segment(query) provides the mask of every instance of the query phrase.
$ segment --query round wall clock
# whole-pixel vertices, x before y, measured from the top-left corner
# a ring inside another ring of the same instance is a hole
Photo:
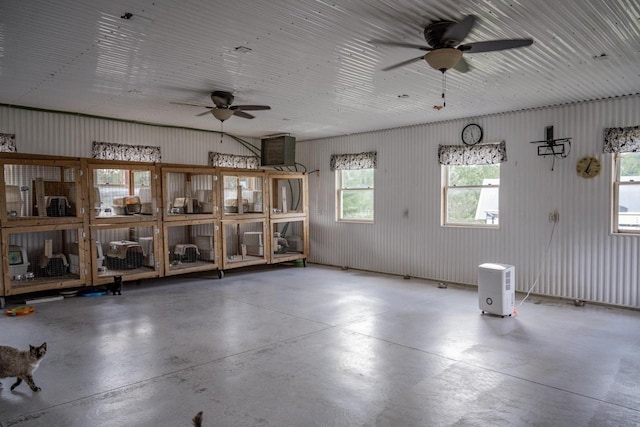
[[[462,142],[467,145],[471,146],[476,144],[482,140],[483,136],[483,131],[481,126],[477,124],[473,123],[467,125],[463,128],[461,136],[462,138]]]
[[[577,161],[576,167],[576,171],[579,176],[585,178],[592,178],[598,175],[601,169],[601,165],[600,161],[596,158],[592,156],[586,156]]]

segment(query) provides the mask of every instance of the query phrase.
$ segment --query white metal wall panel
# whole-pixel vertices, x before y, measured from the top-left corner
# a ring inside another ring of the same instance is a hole
[[[525,291],[538,280],[534,293],[590,300],[625,306],[640,307],[639,282],[640,237],[610,235],[611,156],[602,154],[603,128],[636,125],[640,110],[640,97],[636,96],[540,109],[515,112],[297,143],[297,160],[311,171],[317,169],[309,178],[311,262],[472,284],[476,283],[477,265],[490,261],[516,265],[518,290]],[[204,165],[209,151],[249,155],[247,150],[226,136],[220,144],[219,135],[211,132],[169,128],[0,107],[0,132],[16,134],[18,151],[56,155],[91,157],[91,141],[100,141],[161,146],[164,162]],[[485,141],[507,141],[508,160],[501,169],[501,224],[498,230],[440,227],[440,167],[437,162],[437,144],[458,144],[462,127],[473,120],[485,128]],[[374,225],[335,223],[335,180],[329,166],[330,154],[378,151]],[[572,137],[572,151],[567,159],[557,160],[553,172],[551,159],[536,156],[536,146],[528,142],[542,139],[547,125],[553,125],[556,137]],[[598,156],[603,162],[603,171],[596,179],[584,180],[575,175],[575,161],[586,154]],[[561,213],[549,250],[545,251],[552,229],[547,214],[556,209]]]
[[[501,114],[304,142],[297,144],[298,161],[321,172],[310,176],[310,225],[311,261],[320,263],[463,283],[476,284],[477,265],[486,261],[516,265],[518,290],[525,291],[535,284],[534,293],[570,298],[577,298],[624,306],[640,307],[639,286],[640,236],[610,235],[612,155],[602,153],[603,131],[605,127],[637,125],[640,114],[640,96],[628,97]],[[462,127],[471,121],[483,125],[486,141],[506,141],[508,160],[501,166],[500,229],[496,230],[440,227],[440,167],[437,161],[437,144],[458,144]],[[378,167],[375,178],[375,224],[341,224],[335,221],[335,177],[329,170],[330,155],[336,153],[352,153],[370,150],[378,151]],[[572,137],[572,147],[567,159],[553,159],[537,156],[537,146],[529,142],[544,139],[545,126],[554,125],[555,137]],[[574,165],[583,155],[594,155],[603,162],[602,174],[592,179],[578,178]],[[556,210],[560,213],[560,221],[554,229],[547,215]]]
[[[16,144],[18,152],[81,157],[92,157],[92,141],[139,145],[160,146],[163,162],[172,163],[207,165],[209,151],[231,154],[254,155],[226,134],[221,140],[219,133],[187,129],[147,125],[120,121],[85,117],[59,113],[53,113],[15,108],[0,107],[0,133],[16,134]],[[259,150],[260,140],[255,138],[242,138]]]

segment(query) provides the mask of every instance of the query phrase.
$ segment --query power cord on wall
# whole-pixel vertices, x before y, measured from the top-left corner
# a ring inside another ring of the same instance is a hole
[[[532,285],[528,290],[525,296],[520,302],[514,309],[513,314],[517,316],[517,310],[524,302],[529,296],[533,290],[537,286],[542,270],[541,268],[540,268]],[[549,239],[543,255],[545,258],[549,251],[553,238],[557,223],[557,220],[554,220]]]

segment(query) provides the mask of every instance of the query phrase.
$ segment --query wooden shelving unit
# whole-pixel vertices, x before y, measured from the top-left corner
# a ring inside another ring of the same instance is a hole
[[[161,168],[162,178],[162,204],[163,236],[164,272],[165,276],[201,271],[217,270],[220,277],[222,276],[220,260],[220,216],[217,168],[206,166],[163,164]]]
[[[91,159],[86,162],[88,171],[87,178],[89,219],[92,225],[101,224],[128,223],[154,221],[159,219],[159,200],[158,191],[160,182],[156,164],[118,161],[99,160]]]
[[[78,223],[82,223],[84,219],[84,202],[83,197],[81,160],[76,158],[58,157],[9,153],[3,153],[0,160],[3,172],[0,183],[0,222],[2,227],[21,226],[33,226]]]
[[[87,175],[89,226],[91,239],[92,281],[94,285],[98,285],[113,282],[115,276],[121,276],[124,281],[130,281],[162,276],[163,270],[163,259],[160,255],[162,246],[162,234],[159,191],[160,183],[158,165],[151,163],[116,161],[90,159],[86,161]]]
[[[60,289],[87,285],[90,277],[86,268],[86,257],[84,231],[82,223],[7,227],[2,228],[2,266],[4,289],[4,295],[13,295],[52,289]]]
[[[302,260],[305,266],[309,254],[308,231],[308,220],[303,217],[291,217],[289,218],[283,218],[273,219],[269,221],[270,227],[270,235],[272,238],[269,262],[271,264]]]
[[[266,264],[269,260],[270,239],[266,238],[268,235],[267,218],[247,218],[245,219],[237,219],[221,220],[221,226],[222,266],[223,270],[254,265]]]
[[[163,223],[164,231],[164,275],[167,276],[192,272],[218,270],[221,277],[220,250],[219,244],[220,236],[220,221],[215,219],[194,219],[181,221],[167,221]]]
[[[93,284],[98,285],[113,282],[115,276],[121,276],[124,281],[131,281],[162,276],[163,269],[163,261],[160,255],[162,237],[157,221],[147,221],[147,222],[100,224],[91,226],[91,259]]]
[[[272,239],[269,260],[270,264],[302,260],[305,266],[309,253],[308,182],[308,175],[300,172],[268,171],[267,175],[270,206],[269,215],[270,235]]]
[[[187,165],[161,165],[162,179],[161,183],[163,204],[162,209],[162,221],[179,221],[214,218],[219,219],[220,213],[218,197],[218,177],[216,173],[216,168],[212,167]]]
[[[84,223],[86,218],[81,160],[77,158],[57,157],[11,153],[4,153],[0,158],[0,163],[3,172],[0,179],[0,220],[1,232],[3,295],[12,295],[45,290],[86,285],[90,279],[86,266],[86,232]]]
[[[0,268],[0,292],[2,296],[111,283],[116,275],[127,281],[215,270],[222,279],[225,270],[248,266],[302,260],[306,263],[309,252],[307,175],[303,173],[225,168],[189,165],[147,163],[1,153],[0,164],[3,170],[0,184],[0,248],[3,258]]]
[[[266,214],[268,210],[267,185],[266,172],[261,170],[237,169],[218,169],[218,180],[220,184],[220,194],[221,220],[256,218],[266,218]]]

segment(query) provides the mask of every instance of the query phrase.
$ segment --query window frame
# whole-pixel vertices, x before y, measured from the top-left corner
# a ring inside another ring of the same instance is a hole
[[[501,173],[501,163],[497,163],[490,165],[449,165],[441,164],[441,226],[446,227],[474,228],[493,229],[500,229],[500,219],[501,214],[500,203],[500,184],[501,178],[498,178],[498,184],[474,185],[450,185],[449,180],[450,175],[449,170],[450,166],[461,167],[494,166],[498,165],[500,177]],[[478,189],[481,191],[485,188],[497,188],[498,194],[498,223],[475,223],[453,222],[448,222],[448,197],[450,189]]]
[[[360,187],[343,187],[343,177],[342,173],[350,170],[346,169],[335,169],[336,195],[336,203],[335,222],[356,223],[373,224],[375,219],[375,168],[364,168],[359,171],[370,170],[373,175],[373,186],[364,188]],[[345,191],[367,191],[372,193],[372,202],[371,206],[372,212],[372,219],[356,218],[342,218],[343,211],[342,206],[342,193]]]
[[[620,213],[619,209],[620,205],[620,187],[633,186],[640,186],[640,180],[622,181],[620,176],[622,159],[625,155],[640,155],[638,152],[629,152],[627,153],[614,153],[612,161],[613,161],[612,192],[612,204],[611,208],[612,216],[612,234],[631,235],[640,235],[640,227],[633,229],[624,228],[622,230],[619,223],[620,217]]]

